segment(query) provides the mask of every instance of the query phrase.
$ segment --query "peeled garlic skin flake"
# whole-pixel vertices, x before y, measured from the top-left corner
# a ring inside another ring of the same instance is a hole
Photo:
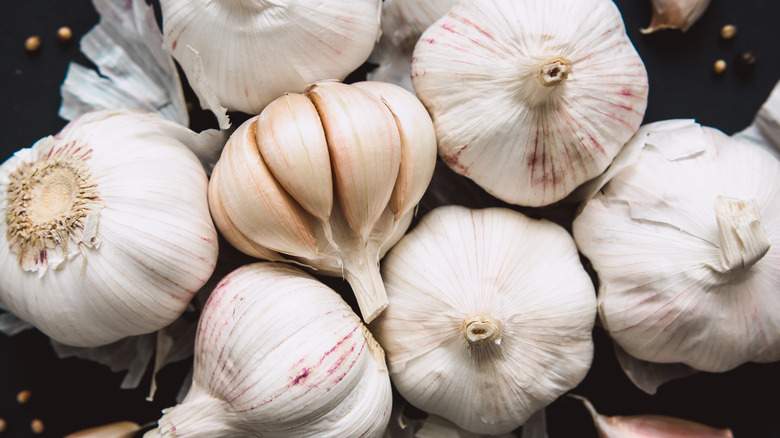
[[[164,411],[156,429],[146,434],[145,438],[172,438],[287,437],[294,438],[317,437],[336,438],[351,437],[380,438],[389,422],[392,402],[391,387],[382,351],[360,319],[336,292],[298,269],[284,264],[263,262],[243,266],[225,277],[210,295],[199,321],[195,349],[192,387],[182,403]]]
[[[647,135],[632,164],[619,171],[601,191],[585,205],[573,224],[573,234],[582,253],[591,261],[599,279],[599,314],[604,327],[615,341],[629,354],[643,360],[662,363],[683,363],[699,370],[714,372],[728,371],[745,362],[770,362],[780,360],[780,233],[780,161],[764,148],[734,140],[717,130],[693,125]]]
[[[521,425],[533,414],[579,383],[590,368],[593,354],[592,331],[596,313],[596,297],[593,284],[581,264],[572,238],[563,228],[549,221],[534,220],[512,210],[500,208],[473,210],[458,206],[445,206],[433,210],[391,249],[383,261],[382,271],[390,304],[370,327],[386,352],[392,381],[403,397],[419,409],[445,418],[473,433],[495,434],[508,433]]]
[[[189,129],[152,114],[127,111],[101,110],[87,113],[71,122],[57,135],[43,138],[30,148],[21,150],[0,166],[0,186],[2,190],[0,210],[0,301],[16,316],[31,323],[54,340],[72,346],[100,346],[130,336],[154,332],[168,325],[183,313],[194,295],[207,281],[215,268],[218,249],[217,234],[208,209],[206,172],[196,156],[176,136]]]
[[[497,198],[510,203],[531,206],[545,206],[562,199],[579,185],[601,173],[640,125],[646,109],[648,82],[645,66],[627,36],[620,12],[611,0],[489,0],[485,1],[467,0],[458,3],[443,17],[425,31],[415,46],[412,63],[412,81],[416,93],[432,115],[438,138],[439,155],[454,171],[471,179]]]

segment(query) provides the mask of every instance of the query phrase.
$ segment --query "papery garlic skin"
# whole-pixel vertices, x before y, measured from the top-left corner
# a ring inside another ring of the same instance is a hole
[[[436,139],[432,122],[423,105],[409,92],[393,84],[366,81],[349,85],[333,81],[314,83],[304,95],[289,93],[275,100],[259,115],[248,119],[231,136],[210,180],[209,202],[217,226],[232,245],[250,255],[271,260],[292,259],[326,275],[342,276],[348,280],[355,294],[364,320],[369,322],[385,308],[387,301],[379,272],[379,260],[409,226],[413,212],[432,177],[436,161]]]
[[[714,372],[728,371],[745,362],[770,362],[780,360],[780,302],[776,293],[780,286],[780,161],[764,148],[732,139],[716,129],[690,124],[677,129],[653,131],[648,129],[631,154],[635,158],[616,173],[597,195],[587,202],[573,224],[574,237],[581,251],[591,262],[599,277],[599,315],[607,332],[628,354],[645,361],[664,363],[682,363],[699,370]]]
[[[186,128],[151,114],[121,111],[96,111],[77,118],[55,136],[42,138],[32,148],[20,150],[0,167],[0,185],[2,193],[0,232],[0,301],[19,318],[30,322],[54,340],[72,346],[103,346],[124,337],[153,332],[169,324],[182,314],[193,296],[208,279],[215,267],[218,249],[216,230],[210,218],[206,196],[207,182],[205,170],[194,154],[172,134]]]
[[[384,258],[382,271],[390,304],[371,326],[372,331],[385,350],[393,383],[404,398],[419,409],[440,416],[473,433],[488,434],[508,433],[523,424],[534,413],[580,382],[589,370],[593,355],[592,330],[596,313],[596,298],[593,284],[581,264],[572,238],[562,227],[547,221],[533,220],[515,211],[499,208],[473,210],[458,206],[446,206],[430,211]]]
[[[443,17],[425,31],[415,47],[412,64],[412,81],[417,95],[431,113],[436,128],[440,158],[456,172],[470,178],[495,197],[510,203],[531,206],[545,206],[562,199],[579,185],[601,173],[638,128],[643,118],[648,95],[648,79],[643,63],[627,36],[620,13],[611,0],[565,1],[468,0],[459,2]]]
[[[228,110],[257,114],[269,103],[286,92],[303,92],[306,86],[316,81],[328,79],[343,79],[367,59],[380,33],[380,18],[381,0],[342,0],[325,2],[308,0],[197,0],[161,0],[165,47],[181,65],[190,83],[203,104],[211,94]]]
[[[706,10],[710,3],[710,0],[652,0],[653,11],[651,21],[647,28],[640,29],[642,33],[647,34],[651,33],[664,29],[678,29],[683,32],[687,31],[703,14]]]
[[[200,318],[195,350],[193,384],[183,403],[164,411],[157,429],[148,433],[144,437],[242,437],[251,436],[274,437],[381,437],[389,421],[392,403],[391,388],[382,350],[357,316],[336,292],[298,269],[284,264],[262,262],[241,267],[224,278],[211,294]]]

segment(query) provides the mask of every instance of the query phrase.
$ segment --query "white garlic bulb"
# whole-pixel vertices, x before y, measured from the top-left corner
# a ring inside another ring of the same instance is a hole
[[[683,32],[687,31],[703,14],[710,4],[710,0],[652,0],[652,14],[651,21],[647,28],[641,29],[641,32],[646,34],[665,29],[678,29]]]
[[[271,101],[286,92],[302,92],[306,86],[316,81],[328,79],[343,79],[367,59],[380,33],[381,0],[339,0],[326,2],[307,0],[161,0],[165,46],[181,65],[191,85],[203,104],[213,96],[228,110],[257,114]]]
[[[637,139],[626,146],[627,158],[605,186],[585,205],[573,224],[574,238],[583,253],[591,262],[599,277],[599,314],[605,329],[624,351],[641,360],[660,363],[682,363],[702,371],[723,372],[749,361],[767,362],[780,360],[780,300],[776,292],[780,286],[780,161],[764,147],[738,141],[713,128],[702,127],[690,121],[666,121],[644,127]]]
[[[440,416],[473,433],[492,434],[508,433],[526,422],[530,416],[579,383],[589,370],[593,354],[592,331],[596,313],[596,297],[593,283],[581,264],[573,240],[563,227],[548,221],[530,219],[518,212],[502,208],[474,210],[458,206],[445,206],[433,210],[384,257],[382,271],[390,304],[371,326],[372,331],[386,352],[392,380],[401,395],[413,405],[429,413]]]
[[[494,196],[509,203],[531,206],[548,205],[562,199],[579,185],[601,173],[638,128],[643,118],[647,100],[648,81],[643,62],[627,37],[620,12],[611,0],[570,1],[566,0],[465,0],[458,3],[443,17],[425,31],[415,47],[412,64],[412,81],[417,95],[431,113],[436,129],[440,157],[455,171],[470,178]]]
[[[346,277],[354,291],[364,320],[369,322],[388,305],[378,267],[379,258],[401,237],[410,223],[413,211],[431,179],[436,161],[436,138],[431,120],[421,103],[409,92],[392,84],[366,81],[349,85],[326,80],[315,84],[304,94],[289,93],[269,104],[260,115],[250,118],[231,135],[211,178],[209,202],[216,225],[230,243],[247,254],[270,260],[283,260],[282,254],[315,269],[322,274]]]
[[[224,278],[213,291],[200,317],[196,342],[192,387],[182,403],[165,410],[156,429],[145,434],[145,438],[246,437],[381,437],[389,422],[392,403],[391,387],[382,350],[358,317],[336,292],[298,269],[284,264],[261,262],[241,267]]]
[[[2,190],[0,233],[0,301],[19,318],[30,322],[54,340],[72,346],[99,346],[130,336],[153,332],[169,324],[183,313],[191,299],[212,274],[217,258],[217,235],[208,210],[206,173],[198,159],[178,138],[186,128],[152,114],[118,111],[95,111],[77,118],[56,135],[44,138],[28,149],[22,149],[0,166],[0,186]]]

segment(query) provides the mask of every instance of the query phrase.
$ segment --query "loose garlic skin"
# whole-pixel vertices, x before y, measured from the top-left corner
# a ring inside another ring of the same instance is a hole
[[[387,302],[378,264],[381,257],[403,234],[410,224],[413,211],[431,180],[436,160],[436,140],[432,123],[424,107],[410,92],[392,84],[366,81],[349,85],[332,81],[313,84],[305,94],[288,93],[271,103],[258,115],[247,120],[231,136],[213,172],[209,189],[209,203],[218,228],[232,245],[251,256],[272,260],[292,259],[325,275],[342,276],[348,280],[355,294],[364,320],[369,322],[385,308]]]
[[[710,3],[710,0],[653,0],[652,5],[653,9],[651,21],[647,28],[640,29],[642,33],[647,34],[666,29],[678,29],[684,33],[703,15]]]
[[[641,123],[647,103],[648,81],[643,62],[627,37],[620,12],[611,0],[566,1],[498,0],[466,0],[458,3],[444,16],[424,32],[414,49],[411,74],[415,92],[431,113],[437,133],[439,156],[454,171],[471,179],[495,197],[510,203],[528,206],[545,206],[561,200],[579,185],[603,172]]]
[[[196,340],[192,387],[183,402],[164,411],[156,429],[145,434],[145,438],[220,438],[256,436],[281,438],[328,437],[381,437],[389,422],[392,403],[391,386],[382,351],[360,319],[336,292],[295,267],[278,263],[262,262],[243,266],[225,277],[212,292],[200,318]]]
[[[780,301],[776,293],[780,286],[780,163],[766,148],[734,140],[714,128],[701,127],[693,122],[675,120],[648,125],[627,145],[622,165],[600,192],[587,202],[573,224],[573,233],[580,250],[591,262],[599,277],[599,315],[605,329],[621,348],[635,358],[655,363],[682,363],[701,371],[726,372],[746,362],[772,362],[780,360]]]
[[[0,231],[0,301],[16,316],[31,323],[54,340],[68,345],[87,347],[105,345],[125,337],[153,332],[168,325],[183,313],[193,296],[206,282],[215,268],[217,256],[217,234],[208,210],[206,173],[198,158],[176,137],[186,128],[151,114],[108,110],[88,113],[71,122],[58,135],[43,138],[30,148],[21,150],[0,166],[0,184],[2,191]]]
[[[530,219],[518,212],[500,208],[473,210],[458,206],[444,206],[431,211],[384,258],[382,271],[390,304],[370,327],[376,338],[385,349],[392,381],[402,396],[413,405],[429,413],[443,417],[469,432],[484,434],[508,433],[525,423],[531,415],[580,382],[589,370],[593,355],[592,331],[596,313],[596,298],[593,284],[581,264],[572,238],[563,228],[551,222]]]
[[[165,46],[182,67],[190,84],[203,103],[212,95],[216,96],[220,105],[232,111],[241,111],[248,114],[257,114],[269,103],[286,92],[303,92],[306,86],[316,81],[328,79],[343,79],[367,59],[380,35],[381,0],[332,0],[327,2],[306,0],[161,0]]]

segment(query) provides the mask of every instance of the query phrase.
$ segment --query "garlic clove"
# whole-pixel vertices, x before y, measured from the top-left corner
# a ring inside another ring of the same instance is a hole
[[[657,415],[606,416],[598,413],[587,398],[575,395],[570,396],[582,401],[592,417],[600,436],[606,438],[670,438],[674,437],[687,438],[734,438],[730,429],[719,429],[699,423],[674,417]]]
[[[709,5],[710,0],[652,0],[653,11],[650,24],[647,28],[639,29],[642,33],[647,34],[664,29],[678,29],[683,32],[687,31],[703,14]]]
[[[345,219],[364,245],[368,240],[371,231],[390,200],[398,174],[401,156],[401,140],[393,114],[381,101],[365,91],[339,82],[317,82],[307,90],[307,94],[319,112],[327,139],[333,170],[335,195]],[[366,129],[364,119],[371,120],[371,129]]]
[[[315,220],[289,195],[275,178],[264,161],[257,146],[255,130],[257,115],[244,122],[231,136],[218,163],[220,178],[217,187],[218,198],[224,210],[241,233],[251,240],[274,251],[282,251],[300,254],[312,254],[317,252],[317,243],[313,224]],[[209,202],[217,212],[216,199]]]
[[[611,0],[592,0],[573,3],[559,0],[545,2],[506,0],[460,1],[443,17],[425,31],[415,47],[412,65],[412,79],[417,95],[430,112],[436,128],[440,158],[454,171],[470,178],[501,201],[528,206],[545,206],[561,200],[581,184],[602,173],[639,127],[647,105],[648,81],[644,64],[627,36],[620,12]]]
[[[270,103],[258,116],[255,131],[256,140],[263,159],[279,183],[302,207],[319,221],[332,245],[337,246],[333,241],[329,221],[330,214],[333,207],[333,185],[328,147],[321,121],[314,104],[306,97],[300,94],[288,93]]]
[[[389,108],[396,120],[401,142],[401,160],[397,179],[389,202],[389,206],[397,219],[403,216],[413,208],[421,199],[433,176],[437,154],[437,145],[434,127],[425,107],[413,94],[398,86],[388,83],[372,81],[365,81],[352,84],[352,86],[365,90],[378,98]]]
[[[119,421],[121,422],[112,423],[83,430],[69,434],[64,438],[133,438],[138,430],[142,427],[136,423],[128,421]]]

